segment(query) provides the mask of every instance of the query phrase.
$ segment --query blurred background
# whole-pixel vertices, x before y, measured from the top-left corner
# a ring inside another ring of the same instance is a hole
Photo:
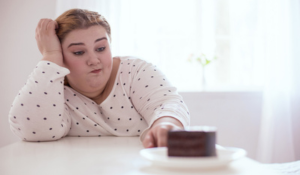
[[[287,162],[300,159],[300,92],[300,72],[298,67],[300,62],[300,0],[204,0],[93,0],[12,0],[8,1],[0,0],[0,49],[1,53],[0,66],[0,94],[0,147],[13,143],[20,140],[9,130],[8,116],[9,110],[14,98],[35,66],[42,57],[38,50],[35,40],[35,28],[41,18],[49,18],[54,19],[67,10],[73,8],[81,8],[99,12],[108,20],[112,29],[112,47],[114,56],[134,56],[148,61],[158,66],[178,89],[190,109],[192,125],[212,125],[218,127],[218,144],[226,146],[240,147],[246,149],[250,158],[266,163]]]

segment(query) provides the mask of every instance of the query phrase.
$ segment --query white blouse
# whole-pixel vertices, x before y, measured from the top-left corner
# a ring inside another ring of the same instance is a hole
[[[188,110],[181,97],[174,86],[169,82],[162,72],[158,70],[155,66],[140,59],[129,57],[120,57],[121,61],[113,88],[108,97],[99,105],[92,100],[69,87],[64,85],[64,77],[71,72],[67,68],[61,67],[54,63],[47,61],[40,61],[15,99],[9,113],[9,119],[11,130],[20,138],[27,141],[45,141],[56,140],[66,136],[105,136],[109,135],[120,136],[138,136],[142,139],[146,130],[149,129],[153,122],[159,118],[165,116],[171,116],[177,119],[185,126],[189,125],[190,118]]]

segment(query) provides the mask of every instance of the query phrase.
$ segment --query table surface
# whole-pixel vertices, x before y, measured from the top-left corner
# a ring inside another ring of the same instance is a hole
[[[102,174],[147,175],[156,175],[161,174],[166,175],[170,174],[174,175],[181,174],[187,175],[192,174],[221,175],[237,174],[241,175],[270,174],[274,175],[278,174],[260,163],[246,157],[230,163],[226,168],[208,170],[170,169],[156,167],[149,161],[139,155],[139,151],[144,149],[138,137],[67,137],[60,140],[51,142],[28,142],[20,141],[1,148],[0,149],[0,174],[3,175],[49,175],[97,175]]]

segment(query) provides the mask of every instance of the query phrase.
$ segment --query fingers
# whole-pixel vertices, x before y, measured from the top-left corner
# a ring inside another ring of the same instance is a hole
[[[35,30],[36,34],[36,39],[37,39],[42,35],[40,34],[44,31],[42,30],[45,30],[45,25],[44,27],[45,23],[45,21],[48,19],[40,19],[40,20],[36,28],[36,32]]]
[[[45,19],[40,19],[39,23],[38,24],[37,29],[40,29],[42,27],[42,23],[44,20]]]
[[[143,146],[146,148],[159,147],[163,147],[167,146],[167,136],[168,132],[172,127],[168,125],[158,125],[156,126],[151,128],[146,135],[143,141]]]
[[[36,33],[36,40],[40,34],[40,31],[42,24],[43,19],[39,19],[41,20],[39,21],[35,31]]]
[[[46,28],[45,24],[47,24],[47,20],[49,19],[42,19],[40,28],[43,32],[44,30],[45,32]]]
[[[160,127],[159,126],[157,133],[157,146],[160,147],[166,147],[167,145],[167,138],[168,132],[171,128],[171,127],[164,125]]]
[[[55,25],[52,19],[44,19],[44,21],[42,23],[42,28],[44,31],[49,32],[50,30],[50,32],[55,29]]]
[[[57,26],[58,28],[57,22],[53,20],[49,20],[51,21],[48,21],[46,29],[48,33],[49,32],[55,33],[55,30]]]
[[[176,130],[181,129],[181,128],[172,123],[168,122],[164,122],[150,128],[143,141],[143,145],[145,148],[160,147],[166,147],[167,145],[167,139],[169,130]]]
[[[36,30],[36,36],[35,36],[39,50],[44,57],[53,57],[58,57],[60,60],[55,61],[61,66],[63,61],[62,54],[61,44],[55,30],[58,26],[57,22],[51,19],[47,19],[43,18],[45,19],[41,19],[38,24]]]
[[[143,141],[143,145],[145,148],[149,148],[156,147],[155,140],[151,131],[152,130],[149,130],[145,137]]]
[[[56,28],[58,28],[58,26],[57,22],[51,19],[43,18],[42,20],[41,18],[37,26],[36,31],[37,32],[45,32],[49,31],[47,32],[55,31]]]

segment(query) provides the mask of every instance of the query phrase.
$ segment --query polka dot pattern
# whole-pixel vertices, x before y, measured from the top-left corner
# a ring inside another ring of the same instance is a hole
[[[21,90],[15,100],[11,108],[10,117],[12,128],[16,134],[24,140],[29,141],[34,141],[57,140],[67,135],[79,137],[86,136],[95,136],[99,137],[104,135],[127,136],[141,136],[148,127],[157,119],[164,116],[172,116],[178,119],[185,125],[189,123],[189,115],[188,110],[181,97],[158,68],[142,60],[129,57],[122,57],[120,65],[114,85],[114,88],[105,101],[100,104],[98,104],[67,86],[63,85],[64,76],[68,74],[69,70],[47,61],[41,61],[34,70],[26,84]]]
[[[40,61],[34,70],[14,101],[11,109],[9,113],[9,120],[11,120],[11,128],[15,134],[25,141],[46,141],[59,139],[67,134],[69,130],[67,128],[71,128],[71,120],[67,110],[69,108],[64,103],[64,97],[58,94],[63,90],[63,86],[59,83],[64,80],[64,76],[68,74],[69,70],[47,61]],[[58,127],[62,125],[66,127],[63,130]],[[19,102],[20,107],[16,107]],[[10,117],[15,116],[17,117]]]

